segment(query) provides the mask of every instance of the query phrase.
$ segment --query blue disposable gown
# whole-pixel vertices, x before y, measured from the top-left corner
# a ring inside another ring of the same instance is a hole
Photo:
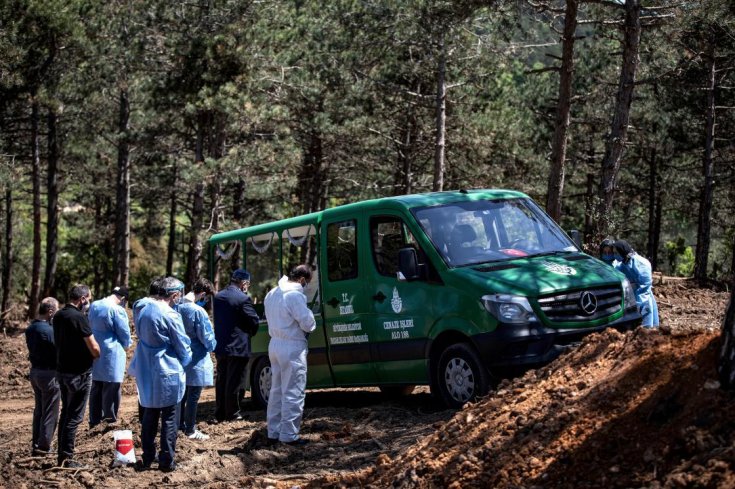
[[[149,408],[160,408],[172,406],[180,402],[184,394],[186,385],[184,369],[191,361],[190,341],[184,329],[180,314],[175,311],[164,302],[155,300],[143,306],[138,316],[137,330],[138,342],[135,353],[128,370],[129,375],[136,377],[140,405]]]
[[[194,302],[185,302],[175,307],[181,315],[185,330],[191,342],[192,360],[185,370],[186,374],[186,386],[213,386],[213,374],[214,368],[210,353],[214,350],[216,343],[213,327],[205,310]]]
[[[632,286],[638,307],[643,319],[642,325],[646,327],[655,327],[659,326],[659,319],[658,308],[652,290],[652,269],[649,261],[636,253],[631,255],[627,263],[617,262],[615,267],[625,274]]]
[[[99,381],[122,383],[124,376],[126,361],[126,350],[131,344],[131,336],[128,316],[124,308],[114,302],[108,297],[92,303],[89,311],[88,318],[93,335],[100,348],[100,357],[94,361],[92,371],[92,380]]]

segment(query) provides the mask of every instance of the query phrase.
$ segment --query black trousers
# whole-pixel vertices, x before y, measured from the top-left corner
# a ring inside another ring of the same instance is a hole
[[[91,389],[89,404],[89,423],[91,428],[103,421],[116,422],[121,401],[121,383],[108,382],[104,381],[93,381]]]
[[[141,439],[143,452],[142,457],[142,461],[144,465],[150,465],[155,458],[155,439],[158,428],[159,418],[160,420],[160,438],[159,467],[164,468],[175,467],[175,455],[176,441],[178,434],[178,422],[180,414],[179,408],[180,404],[178,403],[174,405],[161,408],[157,408],[145,407],[143,411],[141,434]]]
[[[32,448],[44,451],[49,451],[57,424],[59,415],[60,391],[55,370],[47,370],[32,368],[30,372],[30,381],[34,392],[35,404],[33,414],[32,437]]]
[[[217,420],[222,421],[231,419],[240,413],[239,391],[245,369],[248,362],[248,357],[223,356],[217,355],[217,375],[215,387],[216,403],[215,416]]]
[[[59,465],[65,460],[73,457],[74,452],[76,432],[83,419],[91,387],[91,370],[81,374],[73,374],[57,373],[57,377],[60,387],[62,407],[60,417],[58,432],[58,459]]]

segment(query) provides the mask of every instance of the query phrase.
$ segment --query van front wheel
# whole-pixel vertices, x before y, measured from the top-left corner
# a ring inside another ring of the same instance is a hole
[[[476,351],[471,345],[464,343],[459,343],[447,347],[442,353],[439,359],[436,379],[443,402],[450,408],[460,408],[466,403],[486,394],[489,390],[491,377],[488,371],[482,363]]]
[[[268,357],[264,355],[257,360],[253,372],[251,386],[251,393],[254,404],[258,407],[263,409],[267,408],[272,379],[270,363]]]

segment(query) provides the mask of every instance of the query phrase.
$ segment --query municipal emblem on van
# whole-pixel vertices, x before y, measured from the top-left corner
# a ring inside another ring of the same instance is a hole
[[[402,308],[402,301],[400,297],[396,287],[394,287],[391,302],[391,304],[393,312],[397,314],[401,312]]]
[[[541,263],[547,271],[558,274],[563,275],[576,275],[577,271],[573,268],[567,265],[555,263],[549,261],[545,261]]]

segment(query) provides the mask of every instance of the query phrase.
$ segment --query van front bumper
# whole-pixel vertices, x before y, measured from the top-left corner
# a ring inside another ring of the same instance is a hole
[[[555,359],[563,352],[579,343],[586,336],[592,333],[603,331],[608,328],[615,328],[621,331],[634,328],[641,324],[641,317],[636,308],[627,311],[622,317],[615,321],[604,325],[588,328],[551,328],[538,323],[531,323],[524,325],[500,323],[494,332],[484,333],[472,337],[474,344],[488,367],[532,367],[545,364]]]

